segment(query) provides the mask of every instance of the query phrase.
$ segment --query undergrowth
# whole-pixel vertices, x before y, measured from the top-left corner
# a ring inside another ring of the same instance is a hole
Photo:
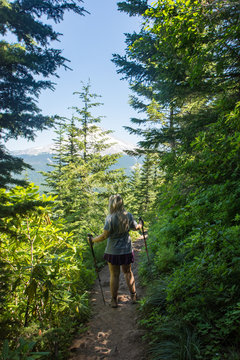
[[[147,329],[146,334],[149,345],[149,351],[151,359],[192,360],[196,359],[203,360],[235,360],[239,358],[240,312],[240,245],[239,241],[240,225],[240,204],[239,200],[240,190],[239,182],[228,182],[224,184],[215,184],[189,193],[187,197],[178,195],[178,199],[173,207],[170,199],[168,206],[165,201],[170,192],[161,193],[159,205],[158,220],[153,223],[149,231],[148,243],[151,261],[149,266],[145,253],[141,259],[140,273],[143,284],[147,287],[146,297],[140,303],[141,325]]]

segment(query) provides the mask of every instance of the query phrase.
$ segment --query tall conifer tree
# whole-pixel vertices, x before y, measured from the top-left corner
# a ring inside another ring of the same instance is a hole
[[[0,98],[0,163],[1,169],[0,186],[5,187],[8,183],[20,183],[11,177],[11,172],[20,173],[25,165],[23,161],[11,156],[2,143],[12,138],[17,139],[22,136],[30,140],[34,139],[36,131],[46,129],[54,123],[50,116],[43,116],[37,105],[37,100],[42,90],[47,89],[54,90],[54,83],[48,79],[52,76],[57,76],[57,71],[59,67],[63,67],[68,68],[67,61],[62,55],[60,50],[51,48],[51,42],[59,40],[60,34],[55,31],[52,26],[44,23],[40,19],[45,17],[57,23],[63,20],[65,11],[72,11],[83,16],[86,11],[80,4],[83,0],[62,0],[60,1],[48,0],[41,1],[29,0],[14,1],[0,0],[0,33],[4,39],[0,41]],[[7,37],[9,32],[16,37],[16,42],[8,42]]]
[[[45,173],[47,183],[52,187],[53,193],[58,195],[57,208],[60,213],[64,216],[68,223],[68,230],[72,230],[79,235],[79,231],[84,228],[88,227],[91,222],[97,223],[102,222],[105,215],[106,202],[109,195],[113,192],[118,192],[121,187],[122,190],[122,182],[125,182],[125,176],[122,170],[114,170],[110,167],[115,164],[121,154],[109,154],[108,149],[112,143],[109,139],[109,135],[110,131],[104,131],[97,125],[101,122],[101,117],[92,115],[92,109],[101,105],[101,103],[94,100],[99,96],[90,91],[90,83],[82,85],[82,91],[73,93],[79,96],[82,107],[76,106],[70,108],[75,112],[67,125],[65,124],[60,157],[60,148],[57,149],[57,153],[55,157],[56,162],[54,166],[59,169],[61,157],[61,174],[58,180],[56,171]]]
[[[157,149],[163,160],[162,165],[167,165],[169,179],[174,174],[183,154],[191,154],[193,150],[192,144],[197,135],[202,131],[208,131],[209,125],[215,123],[220,113],[232,111],[239,100],[239,3],[231,0],[210,2],[202,1],[181,1],[175,2],[171,0],[158,1],[148,6],[145,12],[139,11],[139,3],[145,4],[144,1],[127,0],[119,3],[119,10],[131,15],[141,15],[143,26],[139,33],[127,34],[126,39],[127,48],[125,56],[113,55],[113,61],[118,67],[118,72],[129,81],[131,88],[136,94],[131,100],[133,108],[146,115],[141,119],[132,119],[133,127],[127,129],[144,137],[139,143],[144,148]],[[160,113],[155,113],[156,122],[150,123],[147,112],[152,106],[153,102],[158,104]],[[164,122],[158,121],[161,112],[164,116]]]

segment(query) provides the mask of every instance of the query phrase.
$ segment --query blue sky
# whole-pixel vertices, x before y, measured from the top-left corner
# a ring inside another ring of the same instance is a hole
[[[128,142],[135,143],[138,139],[124,130],[121,126],[129,126],[131,117],[136,116],[135,112],[128,104],[130,92],[127,81],[120,80],[121,76],[117,74],[115,65],[111,61],[112,53],[124,54],[125,44],[125,38],[124,33],[132,32],[139,29],[140,23],[140,19],[128,15],[117,10],[117,0],[84,0],[84,6],[90,13],[84,17],[71,13],[67,13],[62,23],[53,25],[54,29],[64,35],[61,38],[61,42],[52,43],[53,47],[58,48],[63,50],[63,56],[70,60],[69,65],[73,71],[66,71],[62,69],[58,71],[60,79],[51,79],[57,83],[55,92],[47,90],[43,92],[39,100],[39,106],[42,110],[44,114],[56,114],[70,117],[72,113],[68,108],[72,106],[82,106],[77,96],[72,92],[81,90],[81,80],[86,84],[90,78],[92,92],[102,96],[100,100],[104,105],[96,109],[96,115],[101,115],[105,116],[100,125],[105,129],[109,129],[114,130],[114,136],[120,139]],[[12,140],[7,143],[8,150],[20,150],[31,147],[38,146],[44,146],[52,142],[52,139],[55,135],[51,129],[38,134],[34,142],[28,142],[24,139],[19,138],[16,142]]]

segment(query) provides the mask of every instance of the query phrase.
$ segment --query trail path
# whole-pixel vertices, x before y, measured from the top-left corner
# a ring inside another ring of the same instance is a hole
[[[69,360],[106,360],[110,359],[127,360],[147,360],[144,344],[141,338],[145,331],[138,328],[137,323],[138,314],[137,313],[137,305],[131,304],[129,292],[123,275],[121,271],[118,301],[119,305],[118,308],[112,308],[109,306],[111,297],[109,286],[109,273],[108,266],[105,266],[100,273],[101,282],[106,303],[106,307],[104,305],[98,281],[97,280],[92,291],[91,299],[93,311],[92,316],[88,324],[88,331],[75,339],[71,347],[71,356]],[[133,243],[135,258],[135,263],[131,266],[135,277],[137,293],[140,298],[143,294],[143,290],[140,286],[138,278],[137,267],[140,250],[144,251],[144,243],[142,237]]]

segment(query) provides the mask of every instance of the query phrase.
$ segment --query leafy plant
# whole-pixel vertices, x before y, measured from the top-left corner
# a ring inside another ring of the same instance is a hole
[[[22,338],[20,338],[18,343],[16,347],[16,349],[12,350],[9,348],[9,344],[7,340],[4,341],[3,346],[3,347],[0,359],[3,360],[27,360],[42,359],[49,355],[49,352],[34,352],[34,347],[36,343],[32,341],[27,341]]]

